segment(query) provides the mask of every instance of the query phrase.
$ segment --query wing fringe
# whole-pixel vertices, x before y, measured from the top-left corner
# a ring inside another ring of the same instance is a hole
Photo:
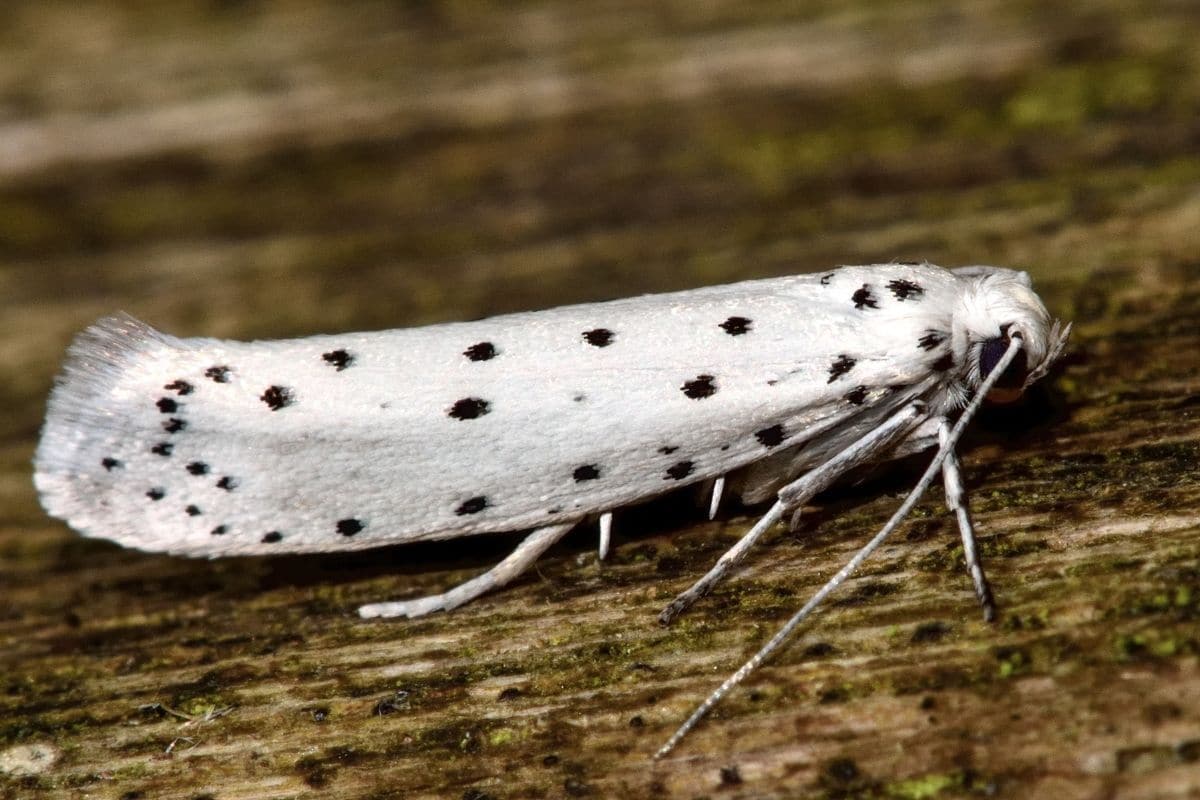
[[[98,440],[119,439],[128,418],[114,411],[120,404],[114,396],[120,391],[123,378],[134,364],[145,360],[148,355],[168,349],[178,349],[183,345],[178,339],[165,335],[128,314],[120,313],[100,320],[79,334],[69,348],[66,359],[48,400],[46,419],[34,459],[34,481],[43,505],[52,515],[65,519],[81,506],[79,477],[95,473],[102,466],[85,461]]]

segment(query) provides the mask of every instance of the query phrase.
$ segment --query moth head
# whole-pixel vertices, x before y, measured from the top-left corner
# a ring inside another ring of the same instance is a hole
[[[1053,319],[1033,289],[1028,273],[993,267],[975,266],[954,270],[955,274],[966,283],[962,297],[962,312],[957,318],[963,329],[954,334],[966,336],[969,384],[976,387],[991,373],[1014,340],[1019,341],[1020,349],[989,392],[988,399],[995,402],[1012,402],[1019,398],[1025,389],[1044,375],[1060,355],[1066,343],[1071,327]]]

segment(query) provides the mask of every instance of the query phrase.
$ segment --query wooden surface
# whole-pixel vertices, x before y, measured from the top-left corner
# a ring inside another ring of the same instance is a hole
[[[1177,798],[1200,796],[1200,149],[1200,16],[1194,4],[782,3],[316,3],[283,0],[185,4],[9,3],[0,25],[0,584],[0,798],[524,798],[528,797]],[[837,599],[662,763],[648,758],[698,701],[770,635],[885,519],[921,465],[913,461],[822,499],[799,533],[776,532],[736,577],[667,630],[655,614],[751,524],[755,510],[732,510],[708,524],[689,495],[619,514],[612,560],[597,564],[594,531],[577,531],[516,585],[456,613],[413,622],[358,621],[356,604],[441,589],[483,570],[514,544],[508,537],[326,557],[191,561],[136,553],[77,536],[39,510],[29,470],[46,394],[70,336],[102,314],[124,309],[176,334],[252,338],[410,325],[895,258],[1028,268],[1053,311],[1078,326],[1065,364],[1024,405],[981,418],[962,454],[1001,620],[981,622],[937,491]]]

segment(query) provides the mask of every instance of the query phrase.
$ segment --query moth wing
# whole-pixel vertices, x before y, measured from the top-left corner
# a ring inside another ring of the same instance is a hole
[[[919,346],[921,332],[941,324],[937,294],[952,290],[953,277],[937,268],[895,265],[754,282],[414,329],[250,343],[168,337],[128,318],[105,320],[79,337],[52,400],[36,460],[36,481],[46,508],[81,531],[145,549],[197,554],[333,550],[486,532],[536,528],[619,507],[695,481],[712,478],[819,437],[827,448],[839,427],[868,424],[928,376],[937,352]],[[889,282],[903,281],[920,289],[888,290]]]

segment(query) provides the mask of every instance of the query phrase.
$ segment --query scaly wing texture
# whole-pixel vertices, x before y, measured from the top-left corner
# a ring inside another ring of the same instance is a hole
[[[149,550],[202,555],[333,550],[542,526],[618,507],[782,453],[826,452],[953,375],[947,342],[958,285],[953,275],[930,265],[885,265],[767,280],[414,329],[250,343],[171,338],[127,317],[101,321],[77,340],[53,395],[36,460],[36,482],[46,508],[81,532]]]

